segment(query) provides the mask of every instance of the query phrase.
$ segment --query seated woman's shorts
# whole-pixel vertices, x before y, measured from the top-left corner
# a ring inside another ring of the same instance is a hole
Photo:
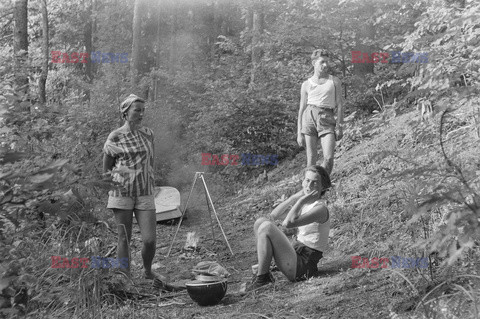
[[[323,256],[322,252],[311,248],[297,241],[293,242],[293,247],[297,253],[297,257],[296,280],[298,281],[303,280],[311,276],[315,275],[318,271],[317,265],[319,261]]]
[[[321,137],[325,135],[330,133],[335,134],[336,121],[334,117],[334,111],[333,109],[317,107],[309,104],[303,114],[302,125],[302,129],[301,133],[307,135],[311,135]]]
[[[108,201],[107,208],[111,209],[134,210],[155,210],[155,206],[154,195],[150,195],[134,197],[116,197],[109,195]]]

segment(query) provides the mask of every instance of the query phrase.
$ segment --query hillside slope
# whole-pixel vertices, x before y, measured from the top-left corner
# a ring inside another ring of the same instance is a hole
[[[235,255],[230,254],[215,220],[213,229],[209,229],[210,217],[202,203],[203,195],[200,191],[190,205],[188,216],[180,230],[170,257],[164,257],[176,227],[160,225],[158,244],[158,271],[168,274],[173,281],[191,278],[190,269],[201,260],[217,260],[231,273],[227,295],[218,306],[204,308],[196,305],[185,293],[174,295],[175,301],[161,301],[161,317],[168,318],[365,318],[375,316],[381,318],[423,318],[426,311],[444,315],[448,313],[467,318],[473,313],[472,302],[460,294],[450,298],[431,301],[425,308],[420,301],[428,291],[448,278],[452,280],[434,291],[428,299],[450,293],[456,283],[462,282],[454,276],[469,274],[478,275],[478,253],[451,266],[437,266],[446,258],[432,257],[433,269],[392,269],[390,263],[386,269],[352,269],[352,256],[388,258],[392,256],[415,257],[428,256],[425,244],[432,244],[433,232],[440,228],[448,211],[448,206],[429,213],[430,218],[421,217],[422,223],[408,220],[414,215],[409,209],[412,192],[418,192],[428,184],[443,180],[432,171],[430,179],[419,167],[424,164],[432,168],[444,165],[443,155],[439,153],[438,136],[438,116],[433,123],[421,123],[416,112],[411,111],[404,114],[382,119],[387,114],[380,114],[370,119],[349,124],[346,136],[337,149],[333,176],[334,188],[327,194],[333,221],[330,237],[332,248],[319,263],[320,276],[301,283],[289,283],[279,271],[274,273],[277,280],[274,286],[255,294],[242,297],[236,294],[241,284],[251,279],[250,266],[257,263],[252,228],[255,218],[271,211],[275,203],[299,189],[305,157],[303,151],[292,161],[280,163],[269,175],[268,181],[246,186],[236,197],[220,198],[212,194],[221,223]],[[446,152],[462,162],[479,165],[480,148],[470,128],[450,123],[449,132],[453,132],[445,144]],[[200,237],[199,249],[193,253],[182,250],[187,233],[195,231]],[[139,316],[155,316],[151,310],[138,306]],[[479,290],[478,279],[472,279],[473,289]],[[138,249],[134,249],[136,255],[133,260],[141,260]],[[457,149],[456,145],[469,145],[470,148]],[[449,305],[454,303],[458,306],[450,309]],[[212,230],[216,239],[212,243]]]

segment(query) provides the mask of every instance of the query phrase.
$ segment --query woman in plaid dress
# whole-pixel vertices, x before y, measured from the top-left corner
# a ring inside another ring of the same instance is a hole
[[[152,130],[141,125],[145,110],[145,101],[132,93],[120,106],[121,116],[125,121],[123,126],[110,133],[104,146],[103,168],[105,173],[111,175],[120,186],[110,191],[107,207],[113,210],[118,226],[118,243],[117,250],[118,258],[121,262],[123,272],[131,279],[130,267],[129,244],[131,240],[133,212],[135,214],[141,233],[143,244],[142,251],[143,264],[145,271],[145,278],[154,279],[158,277],[151,269],[156,247],[156,224],[154,194],[154,136]]]

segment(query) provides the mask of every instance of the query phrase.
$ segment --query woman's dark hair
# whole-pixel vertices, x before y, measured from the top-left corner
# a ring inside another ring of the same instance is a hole
[[[311,56],[311,60],[313,61],[321,57],[329,57],[329,53],[326,50],[322,49],[316,49],[318,50],[314,50]]]
[[[321,195],[322,197],[331,186],[332,186],[330,178],[328,172],[322,166],[318,165],[313,165],[305,168],[305,172],[310,171],[318,174],[321,178],[322,190]]]

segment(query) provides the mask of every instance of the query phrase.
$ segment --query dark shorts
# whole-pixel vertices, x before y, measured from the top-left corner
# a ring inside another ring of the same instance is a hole
[[[301,133],[307,135],[311,135],[321,137],[325,135],[330,133],[335,134],[336,121],[334,117],[334,109],[316,107],[309,104],[303,114],[302,125],[302,129]]]
[[[295,249],[297,256],[296,281],[304,280],[314,275],[319,271],[317,265],[319,261],[323,256],[322,252],[311,248],[297,241],[293,242],[293,248]]]

